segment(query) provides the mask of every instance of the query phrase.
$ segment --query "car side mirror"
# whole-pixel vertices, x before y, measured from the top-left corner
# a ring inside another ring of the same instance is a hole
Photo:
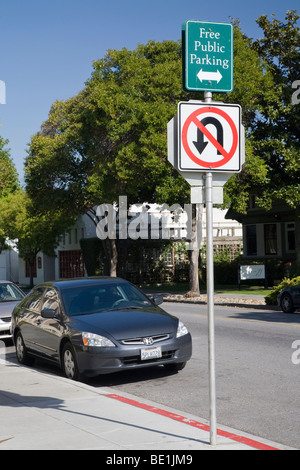
[[[49,319],[58,318],[58,316],[56,312],[56,310],[50,308],[46,308],[41,311],[41,316],[44,318]]]
[[[159,305],[163,303],[163,296],[161,295],[154,295],[152,299],[155,305]]]

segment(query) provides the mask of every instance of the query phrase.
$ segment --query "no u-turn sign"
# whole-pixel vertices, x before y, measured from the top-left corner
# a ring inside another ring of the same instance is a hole
[[[180,102],[178,105],[178,134],[179,139],[178,146],[178,162],[179,170],[183,171],[222,172],[228,172],[232,173],[241,171],[241,109],[239,105],[233,104],[208,103]]]

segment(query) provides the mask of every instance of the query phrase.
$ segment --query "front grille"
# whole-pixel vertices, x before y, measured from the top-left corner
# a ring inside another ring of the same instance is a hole
[[[1,319],[0,317],[0,321],[7,323],[10,323],[11,321],[11,317],[2,317]]]
[[[125,345],[143,345],[147,344],[142,337],[137,337],[139,338],[134,338],[122,340],[121,343]],[[151,336],[153,343],[151,343],[151,344],[155,343],[169,339],[170,335],[168,334],[160,334],[162,335],[157,335]],[[151,337],[146,337],[149,338]]]
[[[174,358],[174,351],[164,351],[161,358],[157,358],[146,360],[141,360],[141,357],[137,355],[135,356],[130,356],[123,358],[122,359],[123,364],[126,365],[134,365],[152,363],[159,362],[163,360],[170,359]]]

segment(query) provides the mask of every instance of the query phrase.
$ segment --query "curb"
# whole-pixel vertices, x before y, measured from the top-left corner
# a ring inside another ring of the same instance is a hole
[[[273,310],[280,311],[280,307],[276,305],[266,305],[265,301],[258,299],[258,300],[246,298],[229,298],[225,297],[215,296],[214,299],[214,304],[234,307],[255,308],[263,309],[268,310]],[[165,302],[190,303],[193,304],[200,304],[204,305],[207,304],[207,295],[202,295],[198,297],[191,297],[189,298],[184,295],[176,294],[162,294],[164,303]]]

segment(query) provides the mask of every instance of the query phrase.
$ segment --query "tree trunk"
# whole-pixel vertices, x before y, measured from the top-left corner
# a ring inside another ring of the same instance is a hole
[[[117,275],[118,253],[115,239],[105,238],[107,239],[101,240],[103,245],[104,250],[106,259],[106,261],[105,266],[106,264],[105,274],[110,276],[112,277],[116,277]]]
[[[105,266],[105,274],[113,277],[117,277],[118,254],[116,240],[107,236],[107,238],[101,239],[106,259]],[[101,219],[96,213],[96,212],[93,208],[86,212],[86,213],[95,225],[96,228]]]
[[[111,253],[110,262],[110,276],[113,277],[117,277],[117,273],[118,257],[118,253],[115,239],[111,239],[110,242],[110,249]]]
[[[28,259],[29,274],[29,278],[30,280],[29,285],[30,289],[32,289],[34,285],[34,280],[33,276],[34,272],[34,263],[35,259]]]
[[[190,244],[189,257],[190,262],[189,273],[189,290],[186,295],[190,297],[195,297],[200,295],[199,279],[199,258],[201,237],[202,225],[202,212],[200,204],[192,204],[192,235]]]

